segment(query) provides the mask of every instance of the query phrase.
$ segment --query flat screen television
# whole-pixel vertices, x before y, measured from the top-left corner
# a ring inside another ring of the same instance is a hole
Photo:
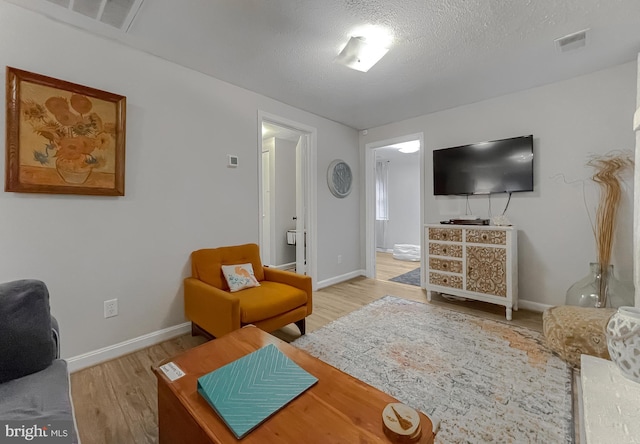
[[[531,135],[441,149],[433,150],[434,195],[465,195],[533,191],[533,136]]]

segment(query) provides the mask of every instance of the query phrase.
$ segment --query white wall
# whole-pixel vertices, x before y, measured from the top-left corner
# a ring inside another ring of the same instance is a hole
[[[296,224],[293,218],[296,214],[296,143],[291,141],[275,138],[275,208],[272,209],[273,218],[275,226],[275,243],[272,247],[275,251],[276,265],[289,264],[296,261],[296,247],[287,244],[286,233],[288,229],[295,229]]]
[[[588,262],[595,260],[595,241],[583,201],[582,188],[584,182],[591,211],[596,207],[597,189],[589,179],[592,171],[584,166],[590,154],[607,152],[614,149],[634,149],[634,136],[630,124],[635,108],[636,86],[636,63],[632,62],[581,77],[371,129],[359,139],[363,154],[365,144],[423,131],[425,135],[425,222],[435,222],[465,213],[465,199],[461,197],[434,197],[431,158],[433,149],[530,134],[534,134],[534,192],[514,194],[506,215],[518,229],[519,289],[520,299],[536,304],[556,305],[564,303],[566,291],[571,284],[588,273]],[[632,280],[632,180],[630,174],[623,195],[612,260],[618,276],[626,280]],[[479,196],[471,199],[472,214],[488,217],[488,198]],[[491,198],[493,215],[501,213],[506,203],[506,195]]]
[[[104,197],[0,193],[0,282],[23,278],[41,278],[50,289],[52,311],[59,319],[62,332],[62,355],[68,358],[184,322],[182,280],[191,273],[189,255],[194,249],[258,241],[260,217],[258,210],[258,109],[318,128],[317,151],[318,276],[321,281],[360,268],[358,200],[361,196],[357,180],[358,133],[347,127],[124,46],[59,23],[0,0],[0,65],[7,65],[127,96],[126,196]],[[338,156],[353,165],[357,183],[348,199],[335,200],[326,186],[326,171],[330,162]],[[119,298],[120,314],[116,318],[103,319],[103,300]],[[239,168],[226,168],[226,153],[239,155]],[[343,254],[341,267],[335,265],[335,254]],[[4,127],[5,109],[1,106],[0,123]]]
[[[640,167],[635,167],[634,184],[636,192],[634,198],[634,222],[633,257],[635,258],[634,269],[635,295],[635,306],[640,308]],[[637,62],[637,83],[636,100],[637,108],[634,117],[634,130],[636,131],[635,156],[635,166],[640,165],[640,53]]]
[[[389,240],[392,248],[394,244],[403,244],[420,245],[420,155],[417,153],[403,154],[392,159],[389,168],[389,213],[390,217],[389,232]]]
[[[408,154],[400,153],[389,158],[388,188],[389,204],[389,221],[387,222],[386,239],[382,248],[389,250],[393,248],[395,244],[403,244],[420,245],[420,173],[419,152]]]

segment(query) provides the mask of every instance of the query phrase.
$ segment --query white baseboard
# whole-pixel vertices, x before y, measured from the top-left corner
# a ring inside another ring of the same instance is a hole
[[[366,270],[357,270],[352,272],[321,281],[318,282],[318,289],[324,288],[333,285],[361,276],[366,276]]]
[[[73,372],[134,352],[138,350],[187,333],[191,331],[191,322],[185,322],[185,323],[163,329],[106,347],[66,359],[69,371]],[[359,276],[365,276],[365,270],[357,270],[349,273],[318,282],[318,289],[323,288],[343,282]],[[537,312],[542,312],[547,308],[552,307],[550,305],[524,300],[520,300],[518,304],[520,308]]]
[[[545,309],[552,307],[551,305],[543,304],[531,301],[523,300],[519,300],[518,303],[518,308],[520,308],[536,312],[544,312]]]
[[[69,371],[74,372],[100,363],[109,360],[114,359],[141,349],[181,335],[191,331],[191,322],[185,322],[185,323],[163,329],[116,344],[66,359]]]

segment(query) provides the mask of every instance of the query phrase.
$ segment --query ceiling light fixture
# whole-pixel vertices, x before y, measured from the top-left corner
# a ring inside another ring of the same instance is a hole
[[[366,72],[373,66],[388,52],[389,48],[366,39],[365,37],[360,36],[356,37],[351,37],[346,45],[335,59],[334,61],[355,70]]]
[[[404,142],[396,144],[390,146],[388,147],[398,149],[399,152],[408,154],[417,152],[420,148],[420,141],[418,140],[414,140],[412,141]]]

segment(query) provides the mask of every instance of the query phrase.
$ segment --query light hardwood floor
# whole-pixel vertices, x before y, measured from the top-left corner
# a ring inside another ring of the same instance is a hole
[[[102,364],[76,372],[71,375],[71,390],[80,437],[83,444],[106,444],[157,443],[157,395],[156,380],[150,368],[163,360],[204,342],[203,338],[184,335]],[[426,303],[426,293],[419,287],[392,282],[387,279],[418,267],[419,263],[394,260],[391,256],[381,253],[377,260],[377,279],[357,278],[314,292],[314,312],[307,320],[307,332],[311,332],[342,316],[386,295],[392,295]],[[505,321],[504,308],[495,305],[472,301],[464,302],[453,302],[434,296],[432,304],[492,319]],[[513,314],[512,324],[527,327],[540,331],[542,327],[541,314],[520,310]],[[300,335],[293,324],[275,333],[280,338],[289,341]]]
[[[376,279],[383,280],[388,280],[413,270],[420,267],[420,261],[405,261],[394,259],[392,253],[382,252],[377,251],[376,254]]]
[[[426,292],[418,287],[392,282],[382,282],[420,267],[420,262],[401,261],[394,259],[392,253],[376,252],[376,277],[379,281],[378,285],[385,289],[389,294],[419,301],[426,302]],[[476,301],[456,301],[445,299],[437,294],[433,294],[432,303],[438,305],[492,319],[506,321],[504,307],[498,305]],[[522,326],[542,332],[542,314],[521,309],[513,314],[513,324]],[[396,287],[402,289],[402,294],[393,291]]]

